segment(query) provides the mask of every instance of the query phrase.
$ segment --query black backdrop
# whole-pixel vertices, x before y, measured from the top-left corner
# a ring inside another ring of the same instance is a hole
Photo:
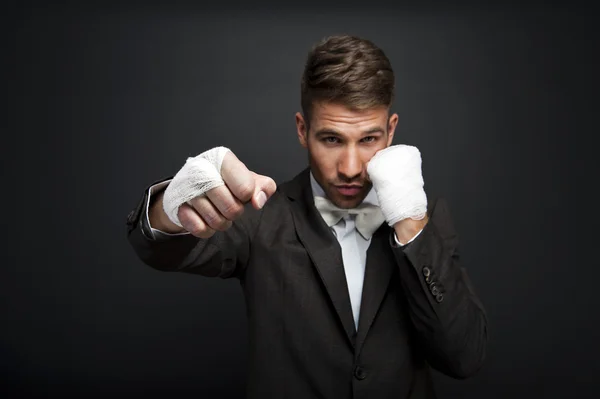
[[[295,137],[294,114],[299,108],[299,81],[306,53],[313,43],[329,33],[352,33],[372,39],[388,53],[397,74],[397,100],[393,109],[401,115],[395,141],[418,146],[423,153],[423,173],[429,193],[447,197],[461,238],[464,263],[487,309],[490,323],[490,343],[487,364],[474,378],[459,382],[436,373],[440,398],[596,397],[598,387],[598,260],[593,255],[597,240],[597,157],[592,138],[599,133],[594,117],[598,106],[595,18],[590,10],[576,6],[436,5],[289,6],[195,7],[191,3],[140,5],[72,5],[62,4],[6,8],[3,27],[4,50],[3,187],[3,258],[1,275],[0,379],[4,397],[71,395],[85,397],[97,396],[231,397],[242,396],[246,340],[243,297],[236,282],[154,271],[138,261],[126,240],[124,220],[150,182],[176,172],[186,158],[218,144],[230,147],[250,168],[282,182],[304,167],[306,156]]]

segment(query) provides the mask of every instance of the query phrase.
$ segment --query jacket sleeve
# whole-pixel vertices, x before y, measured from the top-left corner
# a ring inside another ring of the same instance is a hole
[[[158,181],[147,187],[136,206],[129,214],[127,218],[127,238],[135,253],[142,262],[155,269],[161,271],[181,272],[197,274],[209,277],[218,277],[222,278],[239,277],[243,274],[249,258],[251,240],[257,228],[262,212],[254,209],[251,205],[247,205],[241,217],[232,223],[231,227],[223,232],[217,231],[210,239],[202,239],[189,234],[153,234],[148,221],[147,210],[156,193],[151,193],[150,188],[173,177],[169,177]]]
[[[428,362],[435,369],[453,378],[461,379],[469,377],[481,368],[485,358],[487,342],[487,317],[483,305],[475,293],[466,271],[461,265],[458,240],[446,201],[441,198],[430,205],[429,220],[426,226],[415,240],[403,247],[398,246],[392,236],[390,240],[400,271],[402,285],[407,297],[411,319],[415,327],[417,338]]]

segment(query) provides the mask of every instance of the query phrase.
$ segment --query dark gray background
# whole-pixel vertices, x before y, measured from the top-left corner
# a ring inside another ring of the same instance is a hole
[[[423,172],[429,195],[444,195],[450,204],[462,242],[463,261],[489,314],[490,342],[487,364],[474,378],[459,382],[436,373],[440,398],[580,398],[597,396],[599,311],[597,243],[597,156],[592,140],[598,131],[596,19],[590,11],[577,5],[533,6],[485,5],[434,5],[292,6],[199,7],[188,4],[66,6],[14,7],[4,14],[5,117],[3,121],[3,262],[1,279],[0,378],[2,391],[15,398],[26,394],[90,396],[241,397],[243,389],[246,340],[243,298],[237,282],[157,272],[138,261],[126,239],[125,219],[150,182],[176,172],[186,159],[218,144],[230,147],[251,169],[283,182],[305,166],[306,155],[295,137],[294,114],[299,108],[299,81],[307,51],[314,42],[331,33],[351,33],[371,39],[386,51],[397,73],[397,100],[393,108],[400,116],[395,142],[419,146],[423,156]]]

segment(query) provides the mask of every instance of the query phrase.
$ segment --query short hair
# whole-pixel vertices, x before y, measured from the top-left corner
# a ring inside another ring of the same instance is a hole
[[[394,100],[395,78],[391,64],[385,53],[371,41],[351,35],[335,35],[326,37],[312,47],[307,57],[301,81],[301,107],[308,125],[310,122],[312,107],[315,101],[323,101],[339,103],[352,109],[366,109],[379,106],[390,107]]]

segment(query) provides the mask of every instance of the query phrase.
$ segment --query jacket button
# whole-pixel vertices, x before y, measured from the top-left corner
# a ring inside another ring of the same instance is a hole
[[[431,273],[431,270],[427,267],[423,267],[422,272],[425,277],[429,277]]]
[[[367,377],[367,373],[365,369],[360,366],[357,366],[354,371],[354,376],[359,380],[363,380]]]

